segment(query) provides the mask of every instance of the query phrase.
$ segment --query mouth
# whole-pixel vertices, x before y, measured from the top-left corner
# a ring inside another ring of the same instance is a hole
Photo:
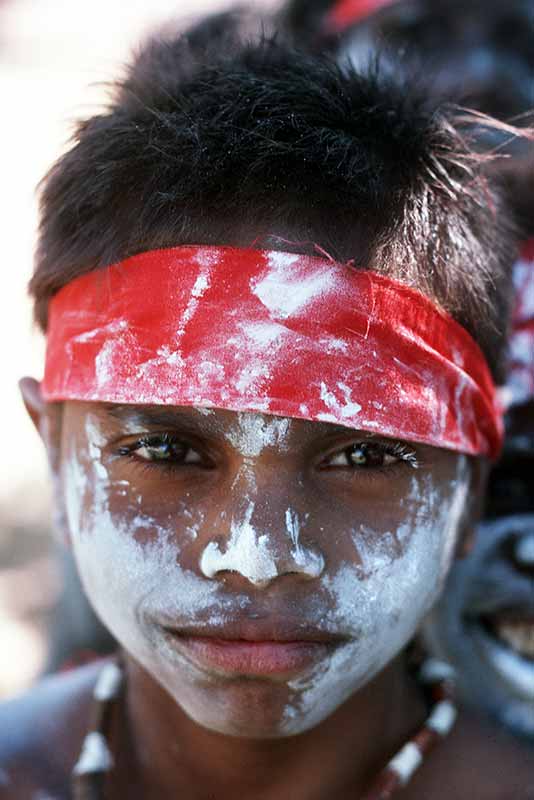
[[[346,640],[317,630],[303,629],[298,626],[285,625],[283,629],[274,629],[268,626],[247,624],[228,627],[224,626],[196,629],[178,629],[165,625],[161,627],[167,643],[188,660],[205,671],[234,676],[291,678],[307,670],[329,655]]]
[[[526,612],[500,611],[490,614],[486,614],[470,621],[470,626],[474,635],[486,658],[497,673],[517,692],[530,698],[534,698],[534,614],[524,614]]]

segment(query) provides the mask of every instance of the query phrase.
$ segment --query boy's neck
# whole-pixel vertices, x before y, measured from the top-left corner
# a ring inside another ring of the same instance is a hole
[[[135,661],[127,660],[127,702],[115,733],[119,753],[118,766],[113,782],[118,792],[131,785],[133,774],[141,795],[155,799],[182,795],[194,800],[209,797],[225,800],[253,797],[257,800],[269,800],[286,796],[290,787],[292,800],[320,800],[324,798],[357,796],[385,765],[387,761],[418,728],[425,719],[426,709],[423,697],[405,666],[405,657],[400,655],[368,685],[354,695],[322,723],[306,733],[287,738],[256,740],[219,735],[194,723],[156,682]]]

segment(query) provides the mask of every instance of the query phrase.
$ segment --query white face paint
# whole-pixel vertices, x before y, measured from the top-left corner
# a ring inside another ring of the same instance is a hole
[[[199,578],[195,573],[180,567],[180,552],[172,526],[165,528],[149,517],[137,514],[128,523],[110,513],[109,498],[112,486],[101,456],[102,441],[97,421],[88,415],[86,427],[87,451],[72,449],[64,467],[64,481],[69,529],[82,583],[97,613],[118,641],[150,671],[154,673],[154,662],[168,661],[166,639],[146,635],[148,620],[181,622],[195,619],[199,625],[215,624],[237,608],[247,606],[247,597],[234,597],[229,601],[220,598],[219,584]],[[83,504],[90,492],[91,508],[84,511]],[[141,533],[143,544],[136,539]]]
[[[242,706],[238,735],[282,736],[297,734],[318,724],[381,670],[406,645],[437,596],[450,563],[469,482],[468,459],[459,456],[451,485],[437,490],[430,471],[417,470],[411,478],[412,488],[398,506],[398,527],[389,533],[355,525],[349,514],[345,529],[333,507],[334,529],[317,525],[314,535],[321,536],[321,550],[311,545],[309,533],[314,518],[300,517],[290,505],[275,510],[266,529],[255,523],[253,463],[264,447],[275,447],[278,454],[286,452],[292,421],[255,415],[236,415],[236,423],[227,428],[226,438],[248,464],[240,516],[231,520],[227,542],[205,537],[202,543],[175,534],[192,526],[186,514],[171,516],[165,525],[146,514],[135,502],[132,514],[114,514],[109,503],[121,487],[108,473],[98,421],[88,415],[85,441],[71,444],[64,466],[63,481],[73,546],[83,584],[98,614],[123,647],[165,688],[188,715],[198,723],[223,733],[236,734],[233,703]],[[192,663],[171,644],[162,626],[202,629],[254,617],[258,608],[276,613],[276,601],[288,596],[294,586],[305,586],[304,601],[290,600],[289,610],[304,625],[348,639],[296,679],[281,681],[243,679],[242,683],[221,678]],[[239,591],[229,589],[217,574],[228,570],[245,578]],[[260,693],[259,711],[251,717],[246,698],[252,690]],[[298,580],[284,583],[284,591],[276,589],[276,578],[295,572]],[[263,726],[257,715],[263,712],[270,720]],[[196,547],[196,561],[188,557]]]
[[[269,538],[268,534],[258,534],[251,523],[255,505],[251,502],[248,506],[242,521],[238,524],[232,523],[230,540],[223,553],[218,543],[210,541],[201,556],[200,568],[205,577],[212,578],[221,572],[228,571],[240,574],[256,587],[264,587],[277,577],[291,573],[305,575],[311,578],[318,578],[324,570],[324,559],[322,555],[311,548],[302,546],[299,540],[300,525],[297,514],[288,509],[286,513],[287,532],[292,546],[289,552],[284,547],[284,553],[280,554]]]
[[[354,532],[353,539],[361,564],[345,564],[332,577],[326,576],[322,582],[333,602],[325,620],[332,631],[345,631],[352,638],[347,644],[337,649],[330,658],[319,664],[311,675],[290,684],[295,694],[287,708],[284,729],[287,734],[296,734],[317,724],[336,709],[352,694],[367,683],[402,650],[414,635],[423,617],[438,597],[451,562],[460,520],[465,504],[469,480],[469,471],[466,458],[462,456],[459,461],[450,499],[446,504],[429,476],[424,480],[414,516],[403,523],[406,530],[384,535],[373,534],[371,529]],[[407,540],[407,546],[400,557],[396,552],[395,541]]]
[[[258,535],[251,524],[251,519],[254,509],[254,504],[250,503],[241,524],[232,523],[230,540],[224,554],[220,549],[219,545],[214,542],[209,542],[202,555],[200,565],[202,573],[208,578],[212,578],[219,572],[228,571],[238,573],[244,577],[254,585],[260,587],[265,586],[278,575],[278,570],[266,535]]]
[[[238,572],[255,586],[264,587],[276,577],[290,572],[306,574],[310,577],[318,577],[324,569],[324,557],[312,549],[302,547],[299,542],[299,522],[297,514],[288,509],[286,513],[286,529],[293,546],[288,558],[277,552],[267,533],[256,530],[251,522],[255,506],[252,497],[256,488],[252,461],[262,453],[265,448],[272,447],[283,453],[287,450],[292,421],[287,418],[269,417],[256,413],[237,413],[235,423],[226,434],[226,439],[243,458],[243,463],[234,482],[234,488],[240,487],[245,491],[246,509],[241,519],[232,521],[229,541],[225,547],[214,541],[209,542],[202,554],[200,561],[200,568],[205,577],[212,578],[223,571]]]
[[[291,424],[291,420],[280,417],[268,417],[262,414],[254,413],[237,413],[235,424],[229,429],[226,438],[236,451],[244,457],[249,458],[257,457],[267,447],[276,447],[283,451],[287,448],[287,442]]]

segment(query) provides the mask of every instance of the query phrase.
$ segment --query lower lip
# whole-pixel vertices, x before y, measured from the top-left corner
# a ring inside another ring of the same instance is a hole
[[[254,642],[242,640],[226,640],[204,637],[185,637],[174,634],[170,634],[174,644],[191,660],[203,667],[234,674],[264,676],[296,673],[314,664],[332,650],[332,645],[328,643],[303,641],[287,642],[270,641]]]

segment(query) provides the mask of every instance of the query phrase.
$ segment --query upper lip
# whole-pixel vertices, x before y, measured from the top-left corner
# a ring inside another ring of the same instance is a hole
[[[344,636],[296,621],[297,620],[265,618],[266,619],[244,619],[234,620],[218,625],[209,624],[192,626],[164,622],[161,626],[168,632],[184,638],[211,638],[225,641],[266,642],[276,642],[280,643],[301,642],[335,644],[347,640]]]

